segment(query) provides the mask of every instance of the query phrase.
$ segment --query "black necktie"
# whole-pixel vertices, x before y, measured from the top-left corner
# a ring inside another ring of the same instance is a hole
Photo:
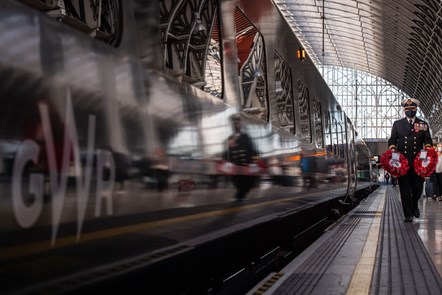
[[[412,128],[412,124],[413,122],[410,118],[409,122],[410,128]]]

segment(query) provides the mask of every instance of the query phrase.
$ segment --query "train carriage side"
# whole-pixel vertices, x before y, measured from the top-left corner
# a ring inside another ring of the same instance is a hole
[[[0,158],[1,191],[0,262],[4,275],[1,291],[32,291],[34,286],[51,281],[61,280],[111,264],[105,257],[112,254],[112,263],[179,243],[177,233],[161,236],[161,229],[172,212],[191,219],[196,207],[230,204],[241,188],[234,179],[250,182],[244,197],[252,202],[269,201],[276,209],[289,200],[304,199],[318,203],[352,194],[357,190],[355,141],[353,127],[309,57],[298,59],[297,54],[302,46],[271,0],[249,1],[180,1],[165,0],[153,1],[104,1],[103,25],[98,24],[92,1],[63,1],[70,4],[62,8],[59,1],[21,1],[5,0],[0,3],[0,78]],[[242,132],[250,138],[249,151],[234,148]],[[100,255],[91,256],[87,249],[107,249]],[[242,130],[234,130],[239,115]]]

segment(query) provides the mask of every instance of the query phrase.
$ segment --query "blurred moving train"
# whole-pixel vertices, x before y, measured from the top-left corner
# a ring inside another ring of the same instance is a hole
[[[285,198],[294,194],[299,197],[311,195],[318,201],[339,197],[346,203],[358,192],[373,186],[370,152],[363,141],[357,138],[355,129],[273,1],[193,0],[124,1],[116,0],[2,0],[0,4],[0,185],[1,189],[0,256],[2,293],[23,290],[28,291],[46,280],[54,280],[74,275],[80,264],[99,269],[108,262],[98,259],[87,265],[90,256],[78,248],[103,239],[95,253],[110,250],[114,245],[106,238],[128,230],[125,217],[145,215],[167,210],[236,202],[234,197],[240,189],[233,180],[241,174],[240,184],[252,180],[244,195],[246,201]],[[254,153],[250,157],[246,148],[233,151],[238,143],[228,144],[232,138],[232,117],[241,122],[241,129],[249,138]],[[151,251],[152,245],[139,246],[120,236],[126,254]],[[79,251],[76,261],[61,255],[61,250]],[[161,222],[153,217],[149,222]]]

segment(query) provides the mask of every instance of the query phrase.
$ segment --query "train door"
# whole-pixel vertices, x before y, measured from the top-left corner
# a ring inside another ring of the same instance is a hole
[[[337,153],[340,160],[339,168],[341,172],[342,176],[342,184],[344,187],[346,183],[348,192],[348,183],[349,179],[348,164],[347,150],[348,150],[347,146],[346,129],[344,117],[345,116],[339,106],[337,114],[338,118],[337,121],[338,149]]]
[[[345,169],[345,162],[340,152],[341,151],[340,144],[341,140],[341,136],[339,120],[336,112],[331,112],[330,136],[329,137],[330,141],[330,145],[329,145],[331,157],[328,161],[329,168],[330,172],[330,176],[329,176],[332,186],[336,188],[342,188],[345,184],[347,175]]]

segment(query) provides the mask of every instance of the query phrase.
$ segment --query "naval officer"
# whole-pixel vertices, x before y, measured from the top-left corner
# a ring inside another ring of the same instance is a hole
[[[414,160],[421,149],[432,147],[432,141],[428,124],[424,121],[416,117],[417,108],[421,102],[414,98],[406,98],[401,104],[404,110],[405,117],[394,122],[391,132],[391,136],[388,141],[389,149],[393,152],[397,151],[402,153],[408,160],[409,168],[408,172],[403,176],[398,178],[399,187],[405,220],[405,222],[413,222],[413,217],[420,218],[420,211],[418,207],[418,201],[422,193],[423,185],[423,178],[416,174],[414,167]]]

